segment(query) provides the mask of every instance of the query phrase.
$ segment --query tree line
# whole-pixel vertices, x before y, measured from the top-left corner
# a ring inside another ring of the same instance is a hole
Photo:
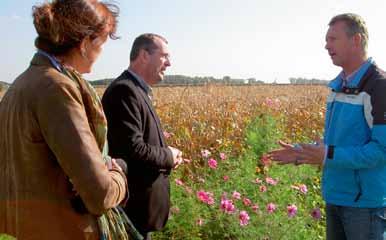
[[[265,84],[265,82],[261,80],[258,80],[255,78],[240,79],[232,78],[229,76],[225,76],[222,78],[215,78],[211,76],[209,77],[193,77],[182,75],[166,75],[163,81],[158,84],[159,86],[166,85],[194,85],[217,84],[228,84],[232,85],[253,84]],[[320,85],[321,84],[325,85],[329,82],[327,80],[300,78],[295,78],[291,77],[289,80],[290,84],[316,84]],[[93,85],[108,85],[114,79],[106,78],[108,79],[102,79],[89,82]],[[275,84],[276,82],[272,83]]]
[[[193,77],[182,75],[166,75],[163,81],[157,85],[163,86],[161,85],[194,85],[217,84],[228,84],[232,85],[253,84],[265,84],[265,82],[261,80],[257,80],[254,78],[240,79],[232,78],[229,76],[225,76],[222,78],[215,78],[211,76],[209,77]],[[298,77],[299,78],[292,77],[288,79],[290,84],[308,84],[327,85],[329,81],[325,80],[317,79],[314,78],[310,79]],[[115,79],[111,78],[105,78],[107,79],[102,79],[91,81],[89,81],[92,85],[97,86],[102,86],[100,85],[107,86]],[[0,81],[0,91],[6,90],[8,88],[9,84],[5,82]],[[276,82],[272,83],[275,84]]]
[[[327,85],[329,81],[325,80],[316,79],[314,78],[310,79],[298,77],[299,78],[290,77],[289,80],[290,84],[314,84],[323,85]]]

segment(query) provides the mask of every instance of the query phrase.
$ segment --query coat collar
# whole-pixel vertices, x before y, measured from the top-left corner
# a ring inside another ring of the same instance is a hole
[[[37,53],[35,53],[30,63],[31,65],[42,66],[53,67],[49,59],[45,56],[41,54]]]
[[[159,134],[158,133],[159,137],[162,147],[166,146],[166,143],[164,138],[162,129],[160,121],[158,116],[154,108],[152,101],[146,92],[141,85],[138,80],[130,71],[126,70],[123,74],[127,75],[125,77],[133,82],[138,89],[139,94],[141,95],[145,102],[156,124],[157,129]]]
[[[149,95],[151,92],[151,87],[146,83],[144,79],[129,68],[125,71],[127,71],[137,83],[146,93],[147,94]]]
[[[362,85],[361,83],[366,79],[365,75],[368,71],[370,68],[370,66],[375,65],[375,63],[372,58],[369,58],[368,60],[363,63],[355,73],[351,76],[350,75],[350,80],[348,83],[347,88],[351,89],[358,88]],[[331,81],[328,85],[333,91],[338,92],[342,91],[343,87],[343,70],[336,78]]]

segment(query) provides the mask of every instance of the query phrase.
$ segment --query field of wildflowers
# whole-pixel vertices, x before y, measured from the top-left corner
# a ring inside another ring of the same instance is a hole
[[[189,239],[193,240],[206,239],[262,239],[266,240],[287,239],[324,239],[324,208],[320,193],[320,169],[310,166],[281,166],[271,163],[264,154],[275,147],[278,139],[293,142],[311,141],[321,136],[323,128],[325,98],[327,94],[327,88],[323,86],[275,85],[235,86],[210,85],[194,87],[166,87],[154,88],[154,103],[163,125],[168,144],[182,150],[187,162],[171,174],[171,184],[172,205],[169,221],[164,231],[154,234],[152,239]],[[100,88],[96,90],[102,95],[104,89]]]
[[[325,98],[328,90],[323,86],[285,86],[281,85],[239,86],[212,86],[194,87],[156,88],[154,93],[156,107],[162,121],[169,144],[182,149],[189,162],[172,174],[172,209],[167,227],[163,232],[154,234],[154,239],[324,239],[324,217],[323,202],[320,195],[320,170],[310,166],[278,166],[272,163],[263,155],[275,147],[278,139],[294,142],[310,141],[321,136],[323,127]]]

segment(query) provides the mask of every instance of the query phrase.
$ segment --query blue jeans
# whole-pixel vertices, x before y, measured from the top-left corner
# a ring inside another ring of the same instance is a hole
[[[357,208],[340,206],[327,204],[326,207],[327,229],[326,233],[327,237],[327,240],[386,240],[386,208]]]

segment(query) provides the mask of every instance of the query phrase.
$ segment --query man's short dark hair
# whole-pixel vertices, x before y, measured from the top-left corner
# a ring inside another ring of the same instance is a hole
[[[361,35],[362,39],[362,47],[364,51],[367,51],[368,41],[369,37],[368,32],[365,21],[364,21],[362,17],[356,14],[352,13],[346,13],[335,16],[331,19],[328,25],[331,26],[340,21],[345,23],[346,25],[346,33],[348,37],[351,37],[358,33]]]
[[[140,52],[141,49],[145,50],[151,54],[157,49],[158,49],[157,45],[155,44],[155,40],[156,38],[160,39],[166,43],[168,43],[166,39],[163,37],[159,35],[151,33],[146,33],[137,37],[134,41],[130,54],[130,61],[131,61],[135,60],[138,56]]]

